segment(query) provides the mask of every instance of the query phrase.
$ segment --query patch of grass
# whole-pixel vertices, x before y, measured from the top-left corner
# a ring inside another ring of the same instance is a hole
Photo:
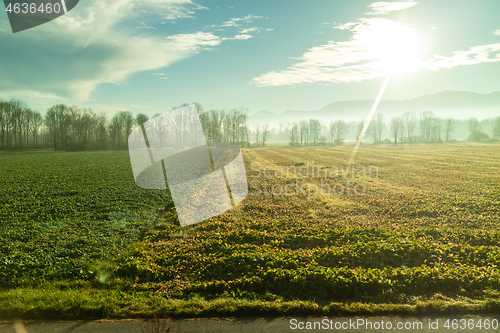
[[[456,300],[428,299],[417,299],[407,304],[351,302],[318,303],[314,301],[273,301],[238,299],[229,297],[206,300],[202,298],[182,299],[171,299],[145,292],[132,294],[117,290],[109,290],[82,288],[61,290],[48,285],[33,289],[21,288],[0,292],[0,320],[7,321],[17,318],[24,320],[52,320],[56,319],[73,320],[108,318],[116,319],[131,318],[148,318],[152,319],[167,318],[233,316],[348,316],[405,315],[496,314],[500,309],[500,300],[486,298],[478,299],[461,298]]]
[[[331,185],[363,184],[367,191],[361,196],[326,194],[309,196],[301,192],[288,196],[250,189],[248,197],[234,209],[202,223],[182,228],[176,222],[176,214],[169,192],[139,189],[134,183],[127,152],[39,153],[2,154],[0,174],[0,312],[5,320],[18,317],[28,319],[143,318],[246,315],[348,315],[487,313],[498,311],[500,294],[500,196],[498,166],[500,151],[496,145],[442,145],[391,148],[366,147],[357,155],[359,165],[378,167],[378,176],[341,175],[322,180]],[[271,147],[244,151],[249,181],[267,182],[267,189],[293,181],[300,185],[319,184],[320,177],[275,177],[279,166],[312,165],[329,172],[348,163],[351,150],[345,147],[300,148]],[[250,168],[251,162],[259,162],[271,174],[258,174]]]

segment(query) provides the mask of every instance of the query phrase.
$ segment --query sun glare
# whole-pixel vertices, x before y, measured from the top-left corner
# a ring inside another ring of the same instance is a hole
[[[374,60],[373,67],[386,75],[399,74],[418,70],[422,52],[421,44],[415,30],[401,23],[385,19],[371,19],[371,22],[363,27],[359,33],[357,38],[360,43],[364,44],[370,54],[370,58]]]
[[[417,41],[409,39],[406,39],[395,42],[385,45],[384,49],[380,50],[380,60],[376,62],[378,68],[387,75],[400,74],[415,71],[419,69],[420,53],[420,49]]]

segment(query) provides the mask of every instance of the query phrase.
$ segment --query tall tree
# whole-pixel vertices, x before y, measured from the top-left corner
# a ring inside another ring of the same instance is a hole
[[[263,125],[262,132],[262,139],[263,147],[264,147],[269,136],[269,128],[268,123],[267,123]]]
[[[48,109],[45,118],[45,122],[50,136],[50,140],[56,152],[58,147],[61,148],[67,144],[67,137],[69,118],[68,107],[63,104],[59,104],[53,106]]]
[[[441,136],[443,129],[443,124],[441,119],[437,117],[435,117],[432,119],[431,130],[431,135],[432,141],[442,142]]]
[[[314,119],[310,119],[309,122],[309,128],[310,138],[312,141],[314,146],[315,145],[316,145],[321,133],[321,124],[319,121],[319,120]]]
[[[124,119],[120,116],[120,112],[119,112],[114,115],[109,124],[109,134],[111,138],[111,140],[113,144],[113,149],[120,149],[120,146],[123,135],[123,125],[122,120]]]
[[[291,124],[290,133],[290,138],[289,142],[291,146],[293,146],[298,145],[299,139],[299,131],[298,124],[294,122]]]
[[[472,134],[477,132],[481,130],[480,125],[480,123],[477,118],[472,117],[470,118],[469,118],[467,123],[468,125],[469,134]]]
[[[307,145],[308,139],[308,122],[304,120],[301,120],[299,124],[300,134],[300,144],[303,145]]]
[[[31,122],[30,130],[30,134],[32,137],[32,143],[35,148],[38,144],[37,136],[40,128],[43,124],[43,118],[39,112],[34,111],[32,115]]]
[[[256,145],[258,148],[259,144],[259,140],[260,128],[260,124],[256,124],[258,125],[254,125],[254,129],[256,138]]]
[[[6,148],[9,133],[10,123],[10,106],[7,101],[0,100],[0,145],[2,149]]]
[[[402,117],[395,117],[390,120],[390,129],[392,136],[394,139],[394,144],[397,145],[398,139],[400,137],[404,127],[404,122]]]
[[[384,132],[385,127],[385,123],[384,118],[382,114],[378,113],[372,120],[368,128],[368,132],[372,137],[374,141],[374,144],[379,144],[382,140],[383,130]]]
[[[473,117],[472,117],[467,120],[469,134],[468,141],[478,142],[482,140],[486,140],[490,138],[489,137],[486,133],[483,132],[481,128],[480,123],[477,118]]]
[[[107,119],[105,113],[101,113],[98,117],[97,115],[96,124],[96,129],[97,133],[96,137],[97,143],[102,147],[100,148],[105,149],[107,144],[108,131],[107,128],[108,128]]]
[[[424,111],[421,113],[420,120],[420,128],[422,140],[424,142],[430,142],[432,138],[434,120],[435,118],[434,113],[431,111]]]
[[[135,123],[135,119],[130,111],[122,111],[120,112],[120,116],[122,119],[123,129],[124,133],[124,137],[125,145],[127,141],[130,134],[131,133]]]
[[[499,141],[500,137],[500,116],[494,119],[494,122],[492,132],[492,139],[495,141]]]
[[[347,130],[347,124],[342,120],[338,120],[334,122],[330,122],[329,131],[330,135],[332,139],[332,143],[334,143],[337,145],[341,145],[344,141]]]
[[[410,144],[411,144],[414,139],[415,133],[417,126],[417,119],[414,112],[404,112],[403,117],[404,125],[409,145]]]
[[[451,139],[452,134],[456,127],[457,126],[456,123],[455,119],[451,117],[447,117],[445,121],[445,138],[446,142],[449,142]]]
[[[11,111],[10,111],[12,127],[12,136],[14,140],[14,147],[18,147],[22,146],[22,140],[23,128],[25,120],[26,114],[26,109],[28,109],[26,102],[18,99],[10,99],[9,102]]]

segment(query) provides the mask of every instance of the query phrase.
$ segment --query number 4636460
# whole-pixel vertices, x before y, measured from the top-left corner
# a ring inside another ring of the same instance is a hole
[[[58,3],[53,4],[51,3],[42,4],[38,5],[34,3],[14,3],[16,4],[9,3],[5,10],[9,13],[14,13],[18,14],[19,13],[25,14],[32,13],[30,14],[41,13],[59,13],[61,10],[61,5]]]

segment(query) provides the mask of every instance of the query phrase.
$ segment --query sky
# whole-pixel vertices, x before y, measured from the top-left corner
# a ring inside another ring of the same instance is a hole
[[[183,103],[198,102],[206,109],[227,109],[245,107],[250,115],[262,109],[277,113],[289,110],[317,110],[332,102],[346,100],[375,99],[385,77],[392,76],[382,99],[404,100],[447,90],[469,91],[485,94],[500,90],[500,1],[494,0],[351,1],[329,0],[301,1],[292,0],[254,1],[172,0],[81,0],[75,8],[63,16],[48,23],[17,33],[12,33],[6,12],[0,10],[0,98],[20,98],[43,114],[49,106],[61,103],[88,108],[111,115],[120,110],[151,115],[165,112]]]

